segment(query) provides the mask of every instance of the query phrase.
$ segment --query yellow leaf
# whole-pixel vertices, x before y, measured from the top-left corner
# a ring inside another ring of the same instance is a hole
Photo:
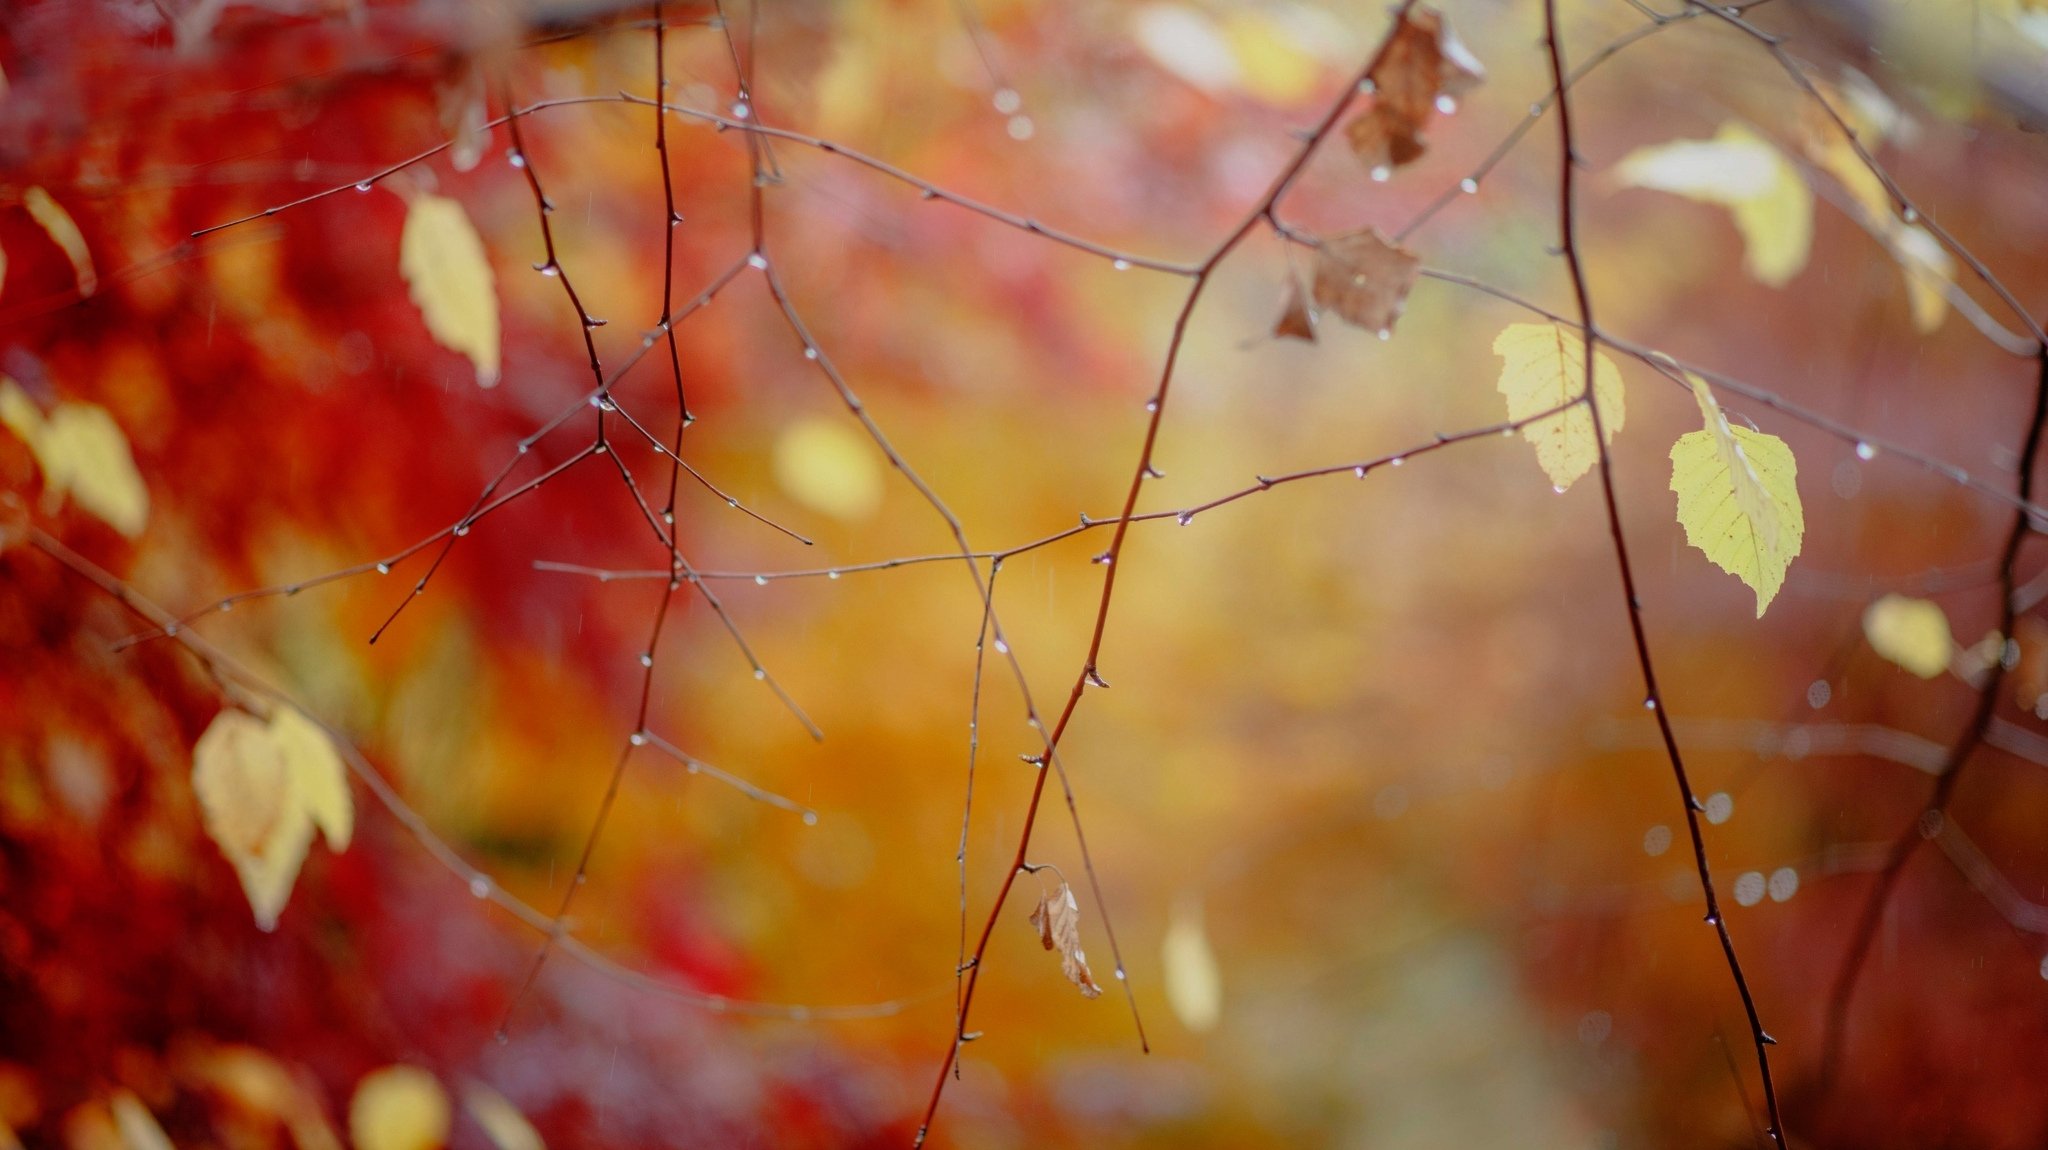
[[[1497,387],[1506,398],[1510,420],[1525,420],[1575,400],[1584,392],[1586,344],[1578,333],[1548,322],[1511,324],[1497,336],[1492,349],[1505,360]],[[1599,460],[1599,450],[1594,437],[1592,416],[1583,404],[1525,426],[1521,433],[1535,447],[1538,461],[1559,491],[1567,489]],[[1605,440],[1610,442],[1626,421],[1621,373],[1605,354],[1594,352],[1595,398],[1599,405]]]
[[[1185,897],[1176,901],[1162,945],[1162,961],[1165,988],[1170,1006],[1183,1025],[1192,1031],[1203,1032],[1213,1029],[1220,1017],[1222,994],[1220,972],[1206,933],[1200,904],[1194,897]]]
[[[173,1150],[173,1144],[149,1110],[136,1095],[126,1090],[118,1090],[109,1098],[109,1109],[120,1135],[124,1150]]]
[[[865,520],[879,507],[884,495],[884,477],[879,466],[879,450],[869,438],[847,426],[844,420],[812,418],[795,421],[780,433],[773,448],[774,475],[784,492],[808,509],[846,522]]]
[[[54,507],[68,494],[80,507],[131,538],[140,534],[147,523],[150,496],[132,457],[127,440],[110,415],[97,405],[60,403],[46,419],[14,381],[0,375],[0,423],[25,442],[34,453],[45,484],[46,501]]]
[[[49,193],[39,186],[31,186],[23,195],[23,203],[32,218],[64,252],[72,264],[78,292],[81,297],[90,297],[97,290],[97,277],[93,262],[82,233],[71,216]]]
[[[393,1065],[368,1073],[358,1083],[349,1111],[350,1136],[356,1150],[432,1150],[445,1144],[451,1123],[450,1105],[436,1077],[421,1068],[407,1065]]]
[[[1904,272],[1912,319],[1916,330],[1924,334],[1935,330],[1945,319],[1949,306],[1946,291],[1954,273],[1954,260],[1926,228],[1899,222],[1888,232],[1886,244]]]
[[[1319,61],[1291,31],[1270,13],[1253,9],[1229,14],[1224,19],[1222,34],[1238,64],[1240,86],[1248,95],[1274,105],[1290,105],[1305,99],[1318,89],[1321,73]]]
[[[1678,497],[1676,518],[1686,531],[1688,542],[1755,591],[1759,619],[1782,585],[1787,568],[1803,547],[1803,512],[1796,486],[1796,460],[1783,439],[1747,428],[1730,426],[1704,381],[1689,376],[1706,424],[1705,429],[1680,436],[1670,452],[1673,468],[1670,487]]]
[[[1812,240],[1812,194],[1798,169],[1784,158],[1777,149],[1738,122],[1728,122],[1711,141],[1683,140],[1639,149],[1623,159],[1616,171],[1623,184],[1660,190],[1729,208],[1745,245],[1745,268],[1757,280],[1771,287],[1783,287],[1806,265]]]
[[[545,1150],[545,1144],[538,1132],[510,1101],[493,1089],[480,1083],[470,1082],[463,1090],[464,1101],[472,1116],[498,1150]]]
[[[1950,625],[1941,607],[1933,602],[1888,593],[1871,604],[1863,615],[1863,627],[1867,640],[1879,655],[1923,679],[1934,679],[1948,669],[1954,648]]]
[[[442,345],[467,356],[475,366],[479,386],[494,387],[500,374],[500,322],[493,275],[482,241],[461,205],[453,199],[422,193],[411,201],[401,235],[400,270],[432,336]]]
[[[260,928],[272,930],[293,886],[317,826],[324,832],[330,849],[343,850],[351,837],[353,812],[343,767],[326,735],[296,711],[280,705],[268,723],[234,707],[221,711],[194,747],[193,785],[207,832],[235,868]]]

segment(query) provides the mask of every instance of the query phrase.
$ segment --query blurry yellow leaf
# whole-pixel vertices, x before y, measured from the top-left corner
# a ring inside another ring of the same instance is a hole
[[[394,1065],[366,1074],[358,1083],[349,1111],[350,1136],[355,1150],[434,1150],[444,1144],[450,1131],[451,1113],[447,1098],[437,1079],[425,1070],[407,1065]]]
[[[1497,336],[1492,349],[1505,360],[1498,387],[1507,400],[1509,419],[1520,421],[1578,399],[1585,387],[1585,345],[1580,334],[1551,323],[1519,323],[1510,325]],[[1599,460],[1599,450],[1594,438],[1592,416],[1583,404],[1523,427],[1522,434],[1536,449],[1538,461],[1559,491],[1567,489]],[[1624,394],[1619,370],[1605,354],[1594,352],[1595,391],[1606,441],[1610,442],[1625,422]]]
[[[1238,65],[1241,89],[1251,96],[1271,104],[1286,105],[1299,102],[1318,90],[1322,70],[1318,60],[1269,12],[1250,8],[1225,16],[1222,34]]]
[[[485,388],[496,385],[500,369],[500,322],[493,275],[482,241],[461,205],[453,199],[422,193],[411,201],[401,235],[400,270],[432,336],[442,345],[467,356],[475,365],[478,383]]]
[[[1745,244],[1745,269],[1766,286],[1783,287],[1806,265],[1812,240],[1812,194],[1799,171],[1770,144],[1739,123],[1729,122],[1709,141],[1684,140],[1638,149],[1623,160],[1615,171],[1623,184],[1655,189],[1730,208]]]
[[[1213,1029],[1220,1017],[1222,992],[1220,972],[1207,936],[1200,903],[1192,895],[1176,901],[1162,945],[1162,960],[1165,988],[1170,1006],[1183,1025],[1192,1031],[1203,1032]]]
[[[206,1087],[231,1108],[250,1116],[283,1124],[290,1132],[296,1150],[340,1150],[340,1141],[329,1123],[322,1103],[276,1059],[252,1046],[201,1042],[183,1046],[178,1073],[186,1080]]]
[[[1904,272],[1913,322],[1916,330],[1922,333],[1930,332],[1940,326],[1948,311],[1947,287],[1953,278],[1954,260],[1926,228],[1898,222],[1889,233],[1887,245]]]
[[[1789,446],[1777,437],[1729,424],[1704,381],[1689,376],[1706,424],[1705,429],[1680,436],[1671,450],[1671,488],[1677,496],[1677,519],[1686,531],[1688,542],[1756,592],[1759,618],[1780,589],[1786,572],[1803,545],[1803,512],[1796,486],[1796,463]]]
[[[90,297],[97,290],[97,277],[93,262],[82,233],[68,212],[40,186],[31,186],[23,195],[24,206],[35,221],[64,252],[72,264],[78,292],[81,297]]]
[[[480,1083],[472,1082],[465,1086],[463,1093],[465,1103],[472,1116],[498,1150],[544,1150],[545,1144],[537,1131],[510,1101],[493,1089]]]
[[[332,850],[344,850],[351,836],[353,811],[342,764],[327,736],[293,709],[279,705],[268,724],[237,708],[223,709],[194,747],[193,786],[208,834],[235,867],[260,928],[270,930],[288,899],[317,824]]]
[[[1243,78],[1240,64],[1221,28],[1207,14],[1181,4],[1151,3],[1138,8],[1131,16],[1134,37],[1141,50],[1158,66],[1204,92],[1218,93],[1237,87]]]
[[[1879,655],[1923,679],[1933,679],[1948,669],[1954,648],[1950,626],[1941,607],[1933,602],[1888,593],[1871,604],[1863,615],[1863,627],[1867,640]]]
[[[867,436],[847,426],[844,420],[807,417],[790,424],[776,439],[773,457],[774,475],[785,493],[810,510],[844,521],[858,521],[869,517],[879,507],[885,491],[878,448]]]
[[[1847,138],[1835,131],[1827,143],[1811,149],[1816,163],[1839,182],[1868,227],[1881,231],[1893,217],[1891,198],[1878,176],[1858,154]]]
[[[54,507],[68,494],[80,507],[131,538],[140,534],[147,523],[150,496],[132,457],[127,440],[110,415],[97,405],[60,403],[46,419],[14,381],[0,375],[0,422],[32,449],[43,476],[46,502]]]
[[[145,1105],[132,1093],[126,1090],[118,1090],[109,1099],[109,1108],[125,1150],[173,1150],[173,1144]]]
[[[1058,950],[1061,956],[1062,971],[1087,999],[1101,995],[1101,988],[1093,979],[1080,945],[1078,904],[1070,888],[1063,880],[1051,893],[1041,890],[1039,900],[1030,917],[1031,924],[1038,931],[1044,948],[1048,950]]]
[[[1317,306],[1369,331],[1388,334],[1405,307],[1405,300],[1419,273],[1420,261],[1412,252],[1381,237],[1375,230],[1369,228],[1326,238],[1317,246],[1313,295]]]

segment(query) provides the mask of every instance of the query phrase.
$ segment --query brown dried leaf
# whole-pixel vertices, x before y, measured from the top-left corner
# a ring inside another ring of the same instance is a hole
[[[1063,973],[1080,991],[1085,998],[1093,998],[1101,995],[1101,988],[1093,979],[1080,945],[1078,904],[1069,886],[1062,881],[1050,894],[1042,892],[1030,920],[1046,949],[1060,951]]]
[[[1333,312],[1349,322],[1372,332],[1389,332],[1405,307],[1405,299],[1416,281],[1420,266],[1420,258],[1369,228],[1324,239],[1317,251],[1313,296],[1318,308]]]
[[[1316,338],[1314,318],[1301,291],[1299,284],[1290,277],[1281,313],[1274,325],[1273,334],[1275,338],[1292,338],[1314,343]]]
[[[1426,149],[1421,132],[1438,110],[1450,111],[1450,101],[1484,81],[1484,69],[1456,37],[1438,11],[1419,6],[1411,10],[1393,36],[1384,56],[1371,73],[1372,93],[1370,105],[1346,126],[1346,136],[1356,156],[1379,178],[1420,157]]]

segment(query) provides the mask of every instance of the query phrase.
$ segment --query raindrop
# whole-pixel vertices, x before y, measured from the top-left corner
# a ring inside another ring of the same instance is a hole
[[[1112,261],[1112,270],[1121,271],[1126,271],[1130,269],[1131,265],[1128,260],[1118,258]]]
[[[1114,557],[1111,552],[1106,551],[1096,555],[1091,559],[1091,563],[1106,566],[1114,563]]]
[[[1831,699],[1831,686],[1824,678],[1813,682],[1809,687],[1806,694],[1807,702],[1811,708],[1817,710],[1826,706]]]
[[[635,747],[644,746],[647,741],[647,737],[644,732],[636,731],[629,736],[629,744]]]
[[[1652,857],[1660,857],[1671,847],[1672,833],[1669,827],[1662,824],[1651,826],[1645,833],[1642,845],[1645,853]]]
[[[1023,141],[1031,138],[1035,132],[1035,126],[1029,116],[1019,114],[1010,117],[1007,124],[1007,131],[1012,140]]]
[[[731,107],[730,113],[733,119],[743,121],[749,119],[751,112],[750,105],[746,101],[742,100],[734,103]]]
[[[458,524],[453,529],[453,535],[457,537],[462,537],[467,535],[471,528],[466,524]]]
[[[366,193],[370,191],[372,187],[371,181],[364,181],[355,184],[355,190],[360,193]]]
[[[758,681],[765,681],[767,677],[767,673],[764,668],[757,668],[753,670],[753,677]]]
[[[1476,194],[1479,188],[1477,180],[1468,177],[1460,181],[1460,190],[1465,194]]]
[[[804,356],[807,360],[816,361],[819,357],[819,352],[817,348],[812,346],[807,346],[804,350]]]
[[[1455,98],[1447,94],[1439,94],[1435,100],[1436,111],[1444,115],[1451,115],[1456,112],[1458,106]]]
[[[827,571],[827,579],[837,581],[841,576],[841,572],[834,570]]]
[[[524,168],[527,164],[522,152],[515,150],[507,152],[507,161],[513,168]]]
[[[1377,331],[1377,338],[1383,342],[1390,341],[1392,334],[1391,329],[1383,327]]]
[[[535,270],[544,276],[551,278],[559,276],[560,272],[558,265],[551,263],[547,263],[536,266]]]
[[[1707,799],[1703,808],[1705,817],[1709,823],[1717,825],[1724,823],[1733,815],[1734,799],[1726,792],[1716,792]]]
[[[1359,465],[1353,468],[1354,476],[1359,479],[1364,479],[1368,476],[1369,472],[1368,468],[1364,465]]]
[[[1405,461],[1404,457],[1396,456],[1389,461],[1389,465],[1396,468],[1402,467]]]
[[[1877,448],[1869,443],[1859,441],[1855,447],[1855,453],[1859,459],[1867,462],[1873,460],[1877,454]]]
[[[1902,209],[1902,217],[1905,222],[1910,223],[1916,222],[1920,215],[1914,207],[1908,205]]]
[[[1790,867],[1780,867],[1768,877],[1767,892],[1772,901],[1781,903],[1790,899],[1797,891],[1799,884],[1798,871]]]
[[[1540,117],[1544,111],[1544,104],[1540,102],[1534,102],[1529,107],[1529,115],[1532,117]]]
[[[994,649],[1000,654],[1008,654],[1011,648],[1003,638],[999,637],[994,641]]]
[[[1767,883],[1764,875],[1757,871],[1748,871],[1740,875],[1735,881],[1733,888],[1734,898],[1739,905],[1746,907],[1755,905],[1761,901],[1765,895]]]
[[[805,826],[814,826],[818,824],[818,815],[816,811],[805,810],[802,815],[802,820]]]
[[[651,652],[641,652],[638,657],[638,662],[644,668],[651,667],[654,661]]]
[[[376,572],[380,575],[388,575],[391,569],[388,563],[378,562],[375,567]]]
[[[738,509],[740,505],[738,499],[728,496],[727,503],[730,508]]]
[[[1391,169],[1385,165],[1375,165],[1370,172],[1370,177],[1375,182],[1385,182],[1389,180],[1391,175]]]
[[[1563,485],[1554,484],[1552,487],[1554,494],[1561,495],[1566,494],[1567,488]]]
[[[758,252],[750,254],[747,258],[748,266],[756,270],[765,270],[768,266],[768,261],[764,255]]]
[[[1184,527],[1189,525],[1193,522],[1194,514],[1192,511],[1182,511],[1176,517],[1177,524]]]
[[[490,894],[492,887],[491,881],[487,877],[479,876],[471,879],[468,885],[469,892],[476,898],[481,899],[487,898]]]
[[[1123,968],[1119,967],[1114,970],[1114,976],[1117,981],[1127,981],[1127,975]]]
[[[1147,400],[1145,406],[1145,410],[1149,413],[1156,413],[1159,409],[1159,401],[1155,398]]]
[[[766,586],[769,582],[768,578],[764,575],[757,574],[754,578],[754,583],[758,586]]]
[[[1003,87],[993,93],[992,103],[996,111],[1006,116],[1017,112],[1021,106],[1021,97],[1013,88]]]

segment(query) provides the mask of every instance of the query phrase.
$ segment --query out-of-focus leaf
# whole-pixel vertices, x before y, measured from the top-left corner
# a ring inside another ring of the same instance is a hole
[[[1411,252],[1386,240],[1370,228],[1324,239],[1318,248],[1313,289],[1315,305],[1369,331],[1389,333],[1400,315],[1420,269],[1420,259]]]
[[[1204,1032],[1214,1028],[1221,1016],[1222,988],[1220,971],[1207,935],[1200,903],[1194,896],[1186,896],[1175,903],[1162,944],[1162,969],[1168,1002],[1178,1019],[1191,1031]]]
[[[1671,488],[1677,496],[1677,520],[1685,529],[1689,543],[1754,590],[1760,618],[1783,584],[1785,573],[1802,547],[1804,522],[1796,484],[1796,463],[1789,446],[1776,436],[1729,424],[1704,381],[1692,376],[1691,383],[1707,426],[1679,437],[1671,451]]]
[[[280,705],[268,723],[234,707],[221,711],[194,748],[193,784],[208,834],[235,867],[260,928],[271,930],[288,898],[317,825],[333,850],[346,849],[352,829],[352,806],[342,765],[328,737],[294,710]]]
[[[0,422],[31,448],[43,476],[46,503],[53,508],[67,495],[85,510],[131,538],[140,534],[146,525],[150,503],[148,490],[133,460],[126,437],[105,409],[90,404],[60,403],[46,419],[14,381],[0,375]]]
[[[1934,602],[1888,593],[1869,605],[1863,616],[1863,630],[1873,649],[1884,658],[1923,679],[1934,679],[1948,669],[1955,648],[1949,623],[1941,607]]]
[[[490,141],[483,69],[480,61],[472,59],[463,62],[454,75],[445,78],[437,85],[436,93],[442,127],[451,135],[450,164],[457,171],[472,171],[486,152]]]
[[[150,1111],[135,1094],[126,1090],[118,1090],[110,1097],[108,1105],[125,1150],[173,1150],[173,1144]]]
[[[1378,178],[1384,178],[1394,168],[1413,161],[1426,151],[1421,131],[1438,112],[1454,110],[1456,98],[1484,81],[1484,68],[1461,43],[1438,11],[1419,5],[1408,12],[1371,77],[1372,89],[1367,106],[1346,125],[1346,137],[1355,156]]]
[[[41,186],[32,186],[23,193],[23,203],[32,218],[63,251],[72,264],[78,293],[82,297],[91,297],[97,290],[97,276],[91,255],[82,233],[69,213]]]
[[[1042,891],[1030,919],[1045,949],[1060,952],[1062,972],[1087,999],[1101,995],[1101,988],[1093,978],[1080,944],[1078,904],[1069,886],[1062,881],[1049,893]]]
[[[774,445],[774,475],[785,493],[810,510],[842,521],[855,522],[869,518],[879,507],[884,496],[884,478],[875,444],[867,437],[847,426],[845,420],[814,418],[794,421],[779,434]]]
[[[479,386],[495,386],[500,372],[500,321],[493,274],[481,239],[459,201],[423,192],[411,201],[401,235],[400,270],[432,336],[444,346],[467,356],[474,364]]]
[[[1765,140],[1740,123],[1730,121],[1710,141],[1684,140],[1638,149],[1623,160],[1615,171],[1624,184],[1664,191],[1729,208],[1745,245],[1745,268],[1758,282],[1781,288],[1802,270],[1808,259],[1812,237],[1812,194],[1799,170]]]
[[[1551,323],[1511,323],[1497,336],[1492,349],[1505,360],[1497,388],[1506,396],[1509,419],[1520,421],[1564,405],[1583,394],[1585,376],[1585,344],[1579,333]],[[1522,436],[1534,446],[1539,463],[1559,491],[1567,489],[1599,460],[1591,413],[1582,404],[1524,426]],[[1625,422],[1624,392],[1619,370],[1605,354],[1594,352],[1594,385],[1605,438],[1609,443]]]
[[[463,1089],[464,1103],[472,1116],[490,1139],[496,1150],[544,1150],[545,1144],[538,1132],[519,1110],[499,1092],[482,1083],[470,1082]]]
[[[1913,325],[1918,332],[1927,333],[1938,328],[1948,313],[1947,287],[1952,281],[1955,265],[1953,257],[1924,227],[1899,221],[1888,234],[1887,246],[1904,271]]]
[[[432,1150],[446,1143],[451,1124],[451,1109],[443,1088],[432,1074],[420,1068],[403,1064],[390,1066],[368,1073],[358,1082],[349,1110],[350,1138],[356,1150]]]

